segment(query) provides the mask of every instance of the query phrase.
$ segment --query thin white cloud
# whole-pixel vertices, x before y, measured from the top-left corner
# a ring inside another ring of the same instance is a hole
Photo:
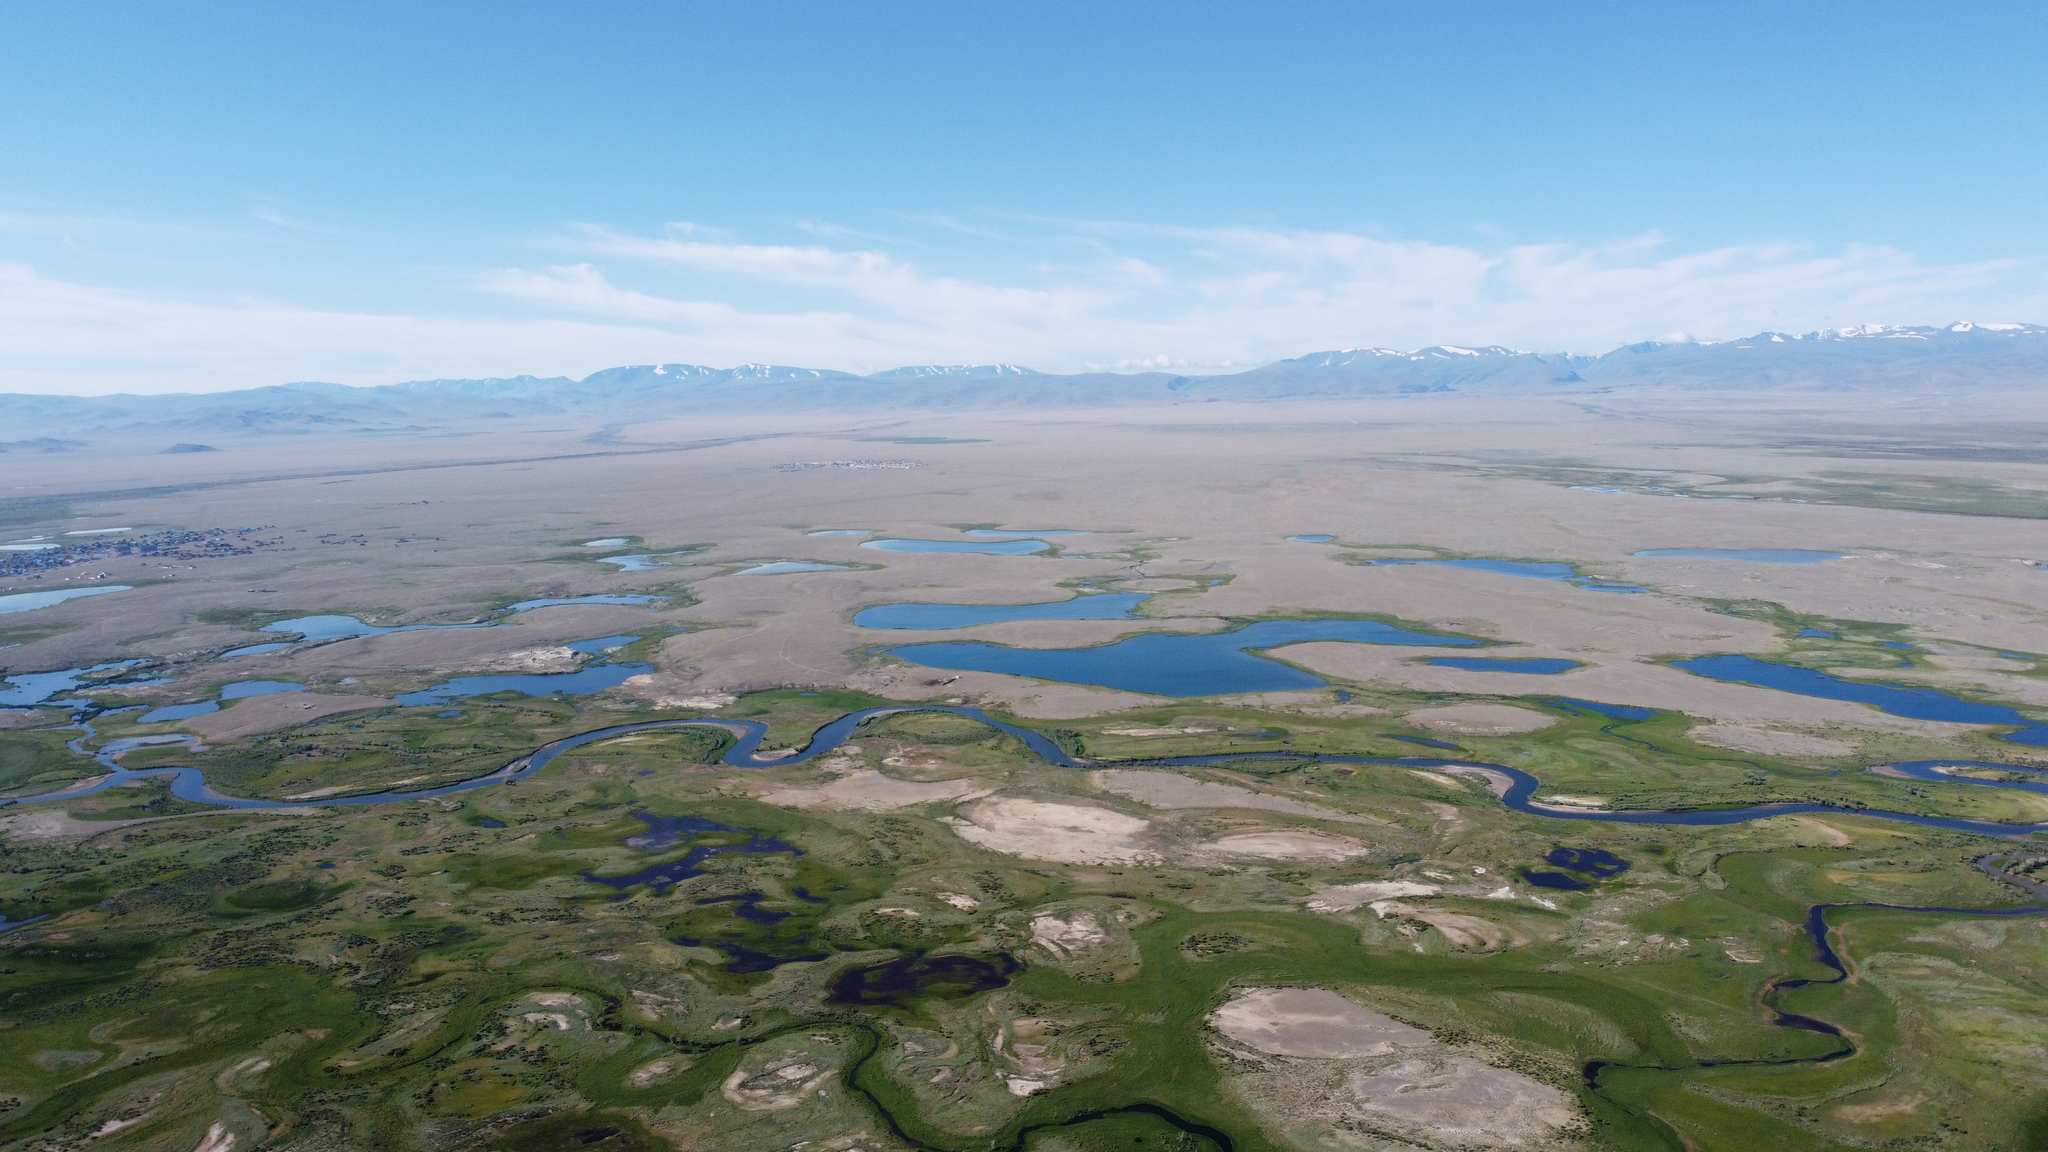
[[[0,390],[68,392],[214,390],[309,378],[363,384],[421,377],[585,373],[611,365],[662,360],[724,365],[761,361],[866,371],[908,363],[1008,361],[1051,370],[1158,367],[1213,372],[1336,347],[1500,344],[1543,350],[1598,351],[1660,334],[1693,333],[1704,339],[1862,323],[1937,323],[1955,319],[2041,319],[2048,308],[2040,264],[2012,259],[1936,266],[1898,249],[1862,245],[1828,253],[1790,242],[1685,251],[1654,234],[1597,245],[1506,245],[1484,248],[1329,231],[1035,222],[1042,234],[1005,238],[1016,272],[970,276],[931,271],[870,238],[818,227],[836,243],[744,244],[720,229],[681,223],[652,236],[584,225],[557,239],[574,263],[479,272],[463,281],[475,300],[501,302],[490,319],[317,310],[263,300],[198,301],[56,280],[22,265],[0,265]]]

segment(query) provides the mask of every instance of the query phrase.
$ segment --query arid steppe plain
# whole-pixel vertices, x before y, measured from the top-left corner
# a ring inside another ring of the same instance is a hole
[[[1436,394],[1317,404],[1197,404],[1104,411],[719,417],[595,428],[532,425],[214,440],[219,451],[162,454],[165,443],[0,454],[0,526],[13,542],[252,527],[249,555],[171,561],[134,554],[10,577],[0,596],[102,584],[132,589],[0,616],[5,676],[108,665],[74,694],[5,711],[1,815],[0,942],[0,1147],[11,1148],[1031,1148],[2016,1148],[2048,1142],[2048,930],[2028,909],[2045,856],[2026,831],[2048,823],[2048,745],[2003,739],[2015,726],[1927,718],[1683,670],[1674,662],[1739,655],[1848,682],[1927,689],[2048,719],[2048,423],[1967,396],[1641,393],[1514,398]],[[1318,686],[1181,697],[906,662],[890,647],[963,641],[1051,650],[1300,619],[1376,620],[1457,643],[1298,642],[1268,651]],[[612,724],[704,717],[765,725],[763,768],[724,764],[729,730],[680,726],[569,750],[517,783],[387,803],[222,811],[141,775],[89,792],[108,768],[197,767],[220,794],[281,802],[433,787],[491,773],[545,743]],[[861,628],[855,613],[888,603],[1031,605],[1111,592],[1151,594],[1132,619],[1024,620],[934,631]],[[602,691],[446,694],[430,708],[396,699],[468,675],[562,673],[645,663]],[[956,712],[878,714],[821,756],[795,755],[839,714],[904,703],[973,709],[1052,741],[1077,769]],[[872,540],[972,541],[994,529],[1071,530],[1032,555],[887,551]],[[382,627],[498,623],[297,643],[262,626],[324,614]],[[1770,806],[1820,807],[1720,824],[1551,818]],[[1817,564],[1635,555],[1653,549],[1801,549],[1841,554]],[[1466,762],[1534,775],[1536,811],[1508,808]],[[178,720],[141,718],[251,681],[293,685]],[[1577,583],[1413,562],[1467,559],[1573,565]],[[1547,676],[1428,664],[1471,655],[1575,662]],[[2009,833],[1864,816],[1857,809],[2011,826]],[[657,597],[645,604],[510,605],[595,595]],[[182,736],[89,759],[106,740]],[[749,575],[778,561],[838,568]]]

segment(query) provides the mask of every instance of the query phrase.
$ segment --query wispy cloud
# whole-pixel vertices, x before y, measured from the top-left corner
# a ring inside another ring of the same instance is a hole
[[[717,364],[763,361],[866,370],[907,363],[1009,361],[1049,369],[1169,367],[1195,371],[1234,369],[1326,348],[1460,343],[1588,352],[1680,332],[1709,339],[1855,323],[1932,323],[1955,319],[2041,319],[2048,309],[2041,265],[2013,259],[1934,265],[1898,249],[1859,245],[1827,253],[1793,242],[1687,250],[1656,234],[1597,244],[1454,245],[1349,232],[1007,219],[999,232],[924,221],[933,235],[915,246],[835,226],[805,225],[805,243],[748,243],[721,229],[685,223],[644,235],[593,224],[570,228],[554,241],[569,263],[476,272],[461,280],[473,301],[500,301],[489,319],[316,310],[266,301],[197,301],[52,280],[23,265],[0,265],[0,389],[43,391],[155,391],[224,388],[311,378],[363,383],[432,376],[581,373],[616,364],[662,360]]]

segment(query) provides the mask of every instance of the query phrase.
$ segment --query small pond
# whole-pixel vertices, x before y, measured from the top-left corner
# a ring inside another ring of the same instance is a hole
[[[1674,548],[1636,551],[1633,555],[1640,557],[1672,557],[1722,559],[1781,564],[1809,564],[1846,558],[1845,554],[1828,551],[1797,549],[1741,549]]]
[[[922,666],[959,671],[990,671],[1167,696],[1190,696],[1313,689],[1326,686],[1326,682],[1313,674],[1254,652],[1310,640],[1429,646],[1476,646],[1477,640],[1410,632],[1375,620],[1266,620],[1227,632],[1204,635],[1146,633],[1102,646],[1072,649],[1026,649],[963,641],[895,647],[890,654]]]
[[[759,565],[738,571],[733,575],[765,575],[829,571],[842,571],[849,570],[846,565],[813,562],[791,561],[779,561]]]
[[[698,866],[713,856],[729,853],[789,853],[801,856],[803,850],[778,838],[696,817],[661,817],[651,815],[640,809],[632,809],[631,815],[649,825],[649,831],[629,837],[623,843],[651,853],[661,852],[680,844],[686,837],[708,832],[744,833],[750,837],[745,843],[702,845],[692,848],[683,858],[617,877],[602,877],[585,870],[583,879],[610,887],[623,894],[633,887],[647,884],[658,896],[678,882],[705,874]]]
[[[1373,566],[1418,565],[1457,568],[1525,578],[1562,582],[1591,590],[1635,593],[1649,591],[1644,587],[1606,581],[1602,577],[1581,575],[1572,564],[1564,562],[1525,562],[1477,558],[1442,560],[1425,560],[1384,558],[1368,561]]]
[[[1764,661],[1745,655],[1729,654],[1677,661],[1672,666],[1716,680],[1749,684],[1802,695],[1868,704],[1890,714],[1916,719],[2017,727],[2017,731],[2000,734],[1999,739],[2035,746],[2048,746],[2048,726],[2027,717],[2007,706],[1966,700],[1932,688],[1846,679],[1820,671]]]
[[[595,558],[599,563],[616,565],[621,572],[651,571],[666,567],[667,565],[655,563],[651,556],[646,554],[634,554]]]
[[[605,548],[623,546],[629,543],[631,538],[623,537],[613,537],[587,541],[583,543],[581,547],[592,548]]]
[[[1612,704],[1569,698],[1559,698],[1556,704],[1573,710],[1605,716],[1612,719],[1631,721],[1638,721],[1651,719],[1661,714],[1658,709]]]
[[[103,585],[83,588],[60,589],[5,595],[0,595],[0,614],[19,613],[53,606],[69,600],[132,590],[132,586],[116,585]]]
[[[613,605],[642,606],[668,599],[668,597],[648,594],[591,594],[573,597],[532,599],[511,604],[506,607],[506,611],[516,613],[545,607],[569,605]],[[458,625],[453,627],[462,627],[474,625]]]
[[[916,953],[878,965],[848,970],[831,983],[827,1004],[868,1006],[899,1003],[914,997],[964,997],[1007,986],[1022,966],[1010,953],[998,952],[986,959],[960,955],[937,957]]]
[[[593,693],[617,686],[633,676],[654,671],[652,665],[637,662],[613,663],[601,658],[575,672],[508,674],[487,674],[459,677],[420,691],[395,695],[393,699],[404,706],[426,706],[443,705],[455,699],[510,691],[534,697],[559,693],[572,695]],[[604,649],[617,647],[641,639],[636,635],[621,635],[570,643],[565,646],[585,654],[600,655]]]
[[[861,528],[853,529],[834,529],[816,530],[805,533],[809,536],[820,537],[859,536],[871,534],[874,530]]]
[[[1042,540],[1033,538],[992,541],[947,541],[908,539],[888,539],[864,541],[859,547],[894,552],[925,553],[970,553],[996,555],[1020,555],[1046,551],[1052,546]]]
[[[1470,657],[1442,657],[1425,660],[1426,664],[1474,671],[1550,675],[1565,672],[1582,666],[1579,662],[1563,659],[1526,658],[1522,659],[1494,659]]]
[[[1324,534],[1291,535],[1285,539],[1294,542],[1319,543],[1326,543],[1335,539],[1334,535]]]
[[[854,615],[854,622],[860,627],[878,629],[939,630],[1021,620],[1126,620],[1135,618],[1132,610],[1151,595],[1147,593],[1100,593],[1059,601],[1019,605],[890,604],[864,609]]]

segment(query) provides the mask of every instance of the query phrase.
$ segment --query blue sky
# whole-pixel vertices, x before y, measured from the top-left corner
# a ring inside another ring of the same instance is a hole
[[[1279,4],[102,4],[74,2],[0,7],[0,391],[204,391],[309,378],[367,383],[438,376],[581,373],[620,363],[765,361],[868,371],[905,363],[1007,361],[1041,367],[1222,371],[1325,348],[1453,343],[1600,352],[1625,341],[1879,323],[2047,320],[2048,8],[2014,5]]]

